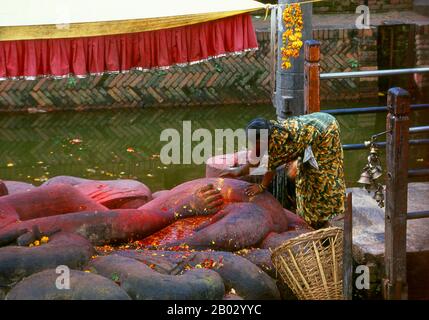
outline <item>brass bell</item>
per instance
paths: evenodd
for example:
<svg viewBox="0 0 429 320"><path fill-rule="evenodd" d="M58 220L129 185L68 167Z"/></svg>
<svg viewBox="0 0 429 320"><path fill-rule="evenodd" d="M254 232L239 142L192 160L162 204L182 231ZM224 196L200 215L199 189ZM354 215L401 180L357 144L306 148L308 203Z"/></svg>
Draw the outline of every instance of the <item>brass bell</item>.
<svg viewBox="0 0 429 320"><path fill-rule="evenodd" d="M384 200L384 196L382 192L379 191L381 190L377 190L374 195L374 201L375 199L378 203L379 202Z"/></svg>
<svg viewBox="0 0 429 320"><path fill-rule="evenodd" d="M378 204L380 208L383 208L384 206L384 198L383 187L380 185L379 184L377 190L374 195L374 199Z"/></svg>
<svg viewBox="0 0 429 320"><path fill-rule="evenodd" d="M371 164L379 162L378 155L376 154L371 154L367 157L369 158L367 159L369 164Z"/></svg>
<svg viewBox="0 0 429 320"><path fill-rule="evenodd" d="M368 185L372 185L371 176L366 169L362 172L362 173L359 180L358 179L358 183Z"/></svg>
<svg viewBox="0 0 429 320"><path fill-rule="evenodd" d="M374 185L372 184L366 184L365 183L364 188L367 192L369 195L373 190L374 192Z"/></svg>
<svg viewBox="0 0 429 320"><path fill-rule="evenodd" d="M383 171L377 148L375 142L376 138L387 133L383 131L383 133L372 136L370 141L365 142L365 146L369 147L370 151L367 159L367 163L363 169L359 180L358 181L359 184L363 184L363 186L368 193L374 192L373 200L374 198L380 208L384 208L384 190L382 185L375 181L383 175Z"/></svg>
<svg viewBox="0 0 429 320"><path fill-rule="evenodd" d="M381 177L383 173L382 174L382 170L381 166L377 165L371 168L371 172L370 175L371 175L373 180L376 180Z"/></svg>

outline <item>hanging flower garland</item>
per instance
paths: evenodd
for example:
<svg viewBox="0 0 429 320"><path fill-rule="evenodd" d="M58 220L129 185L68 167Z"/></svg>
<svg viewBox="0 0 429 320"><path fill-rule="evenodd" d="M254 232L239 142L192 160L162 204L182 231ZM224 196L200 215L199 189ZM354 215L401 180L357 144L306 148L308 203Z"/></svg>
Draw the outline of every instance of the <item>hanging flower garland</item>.
<svg viewBox="0 0 429 320"><path fill-rule="evenodd" d="M286 31L284 32L282 37L284 46L281 50L282 54L282 69L288 69L292 67L291 58L298 58L303 44L302 37L303 23L303 19L302 12L300 4L297 3L286 6L283 12L283 19Z"/></svg>

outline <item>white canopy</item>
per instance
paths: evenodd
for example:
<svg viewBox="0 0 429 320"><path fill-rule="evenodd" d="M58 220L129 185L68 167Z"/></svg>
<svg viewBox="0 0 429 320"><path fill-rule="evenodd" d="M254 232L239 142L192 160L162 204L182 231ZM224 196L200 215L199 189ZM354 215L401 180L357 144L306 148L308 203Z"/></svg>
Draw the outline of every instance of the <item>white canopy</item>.
<svg viewBox="0 0 429 320"><path fill-rule="evenodd" d="M122 34L165 29L206 22L262 9L266 5L252 0L118 0L8 0L0 6L0 41L17 40L46 39L70 38Z"/></svg>
<svg viewBox="0 0 429 320"><path fill-rule="evenodd" d="M0 27L49 25L83 23L128 20L135 20L206 14L210 13L233 12L245 12L257 10L263 8L264 4L251 0L132 0L7 0L2 3L0 7Z"/></svg>

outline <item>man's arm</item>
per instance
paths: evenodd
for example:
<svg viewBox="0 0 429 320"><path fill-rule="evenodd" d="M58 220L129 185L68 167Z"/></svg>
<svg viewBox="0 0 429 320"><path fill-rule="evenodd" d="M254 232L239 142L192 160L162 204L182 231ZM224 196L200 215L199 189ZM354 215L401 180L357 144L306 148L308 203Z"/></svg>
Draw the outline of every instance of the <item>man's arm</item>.
<svg viewBox="0 0 429 320"><path fill-rule="evenodd" d="M259 184L253 184L247 187L245 193L250 197L251 197L264 192L269 186L272 181L275 174L275 171L267 171L264 176L262 182Z"/></svg>
<svg viewBox="0 0 429 320"><path fill-rule="evenodd" d="M265 189L267 189L270 185L275 175L275 171L267 171L265 174L261 183L261 186Z"/></svg>

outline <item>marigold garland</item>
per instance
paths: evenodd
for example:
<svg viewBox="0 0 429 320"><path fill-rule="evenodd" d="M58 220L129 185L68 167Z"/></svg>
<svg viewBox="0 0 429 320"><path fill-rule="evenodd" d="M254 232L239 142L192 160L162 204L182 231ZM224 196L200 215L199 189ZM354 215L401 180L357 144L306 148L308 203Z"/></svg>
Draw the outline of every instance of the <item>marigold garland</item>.
<svg viewBox="0 0 429 320"><path fill-rule="evenodd" d="M286 31L284 32L282 37L284 46L281 50L282 54L282 69L288 69L292 67L291 58L298 58L303 44L302 38L303 22L302 12L300 4L296 3L285 6L283 13L283 19Z"/></svg>

